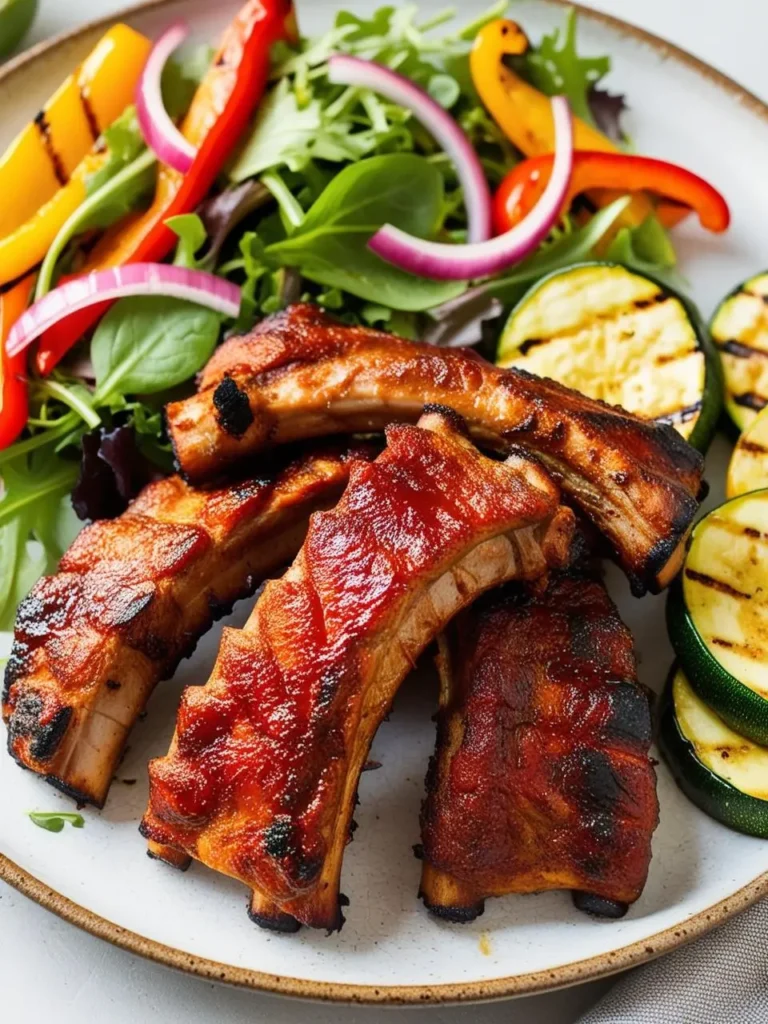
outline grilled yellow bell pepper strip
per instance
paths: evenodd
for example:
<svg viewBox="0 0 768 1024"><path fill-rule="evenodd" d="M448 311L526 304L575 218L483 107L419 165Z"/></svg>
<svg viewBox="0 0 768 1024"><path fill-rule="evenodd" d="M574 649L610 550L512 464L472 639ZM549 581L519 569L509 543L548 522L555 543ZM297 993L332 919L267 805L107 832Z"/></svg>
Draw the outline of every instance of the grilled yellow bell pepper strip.
<svg viewBox="0 0 768 1024"><path fill-rule="evenodd" d="M554 152L554 127L550 98L517 75L502 62L505 55L524 55L529 48L529 40L517 23L506 19L498 19L485 26L476 37L470 58L473 82L486 108L511 142L528 158ZM615 144L600 132L578 117L573 117L574 149L615 153L621 152ZM643 194L636 194L617 222L617 226L636 227L656 210L649 198ZM607 190L593 190L588 195L599 207L606 206L621 194Z"/></svg>
<svg viewBox="0 0 768 1024"><path fill-rule="evenodd" d="M131 103L138 80L152 47L149 39L125 25L119 24L110 29L76 71L70 75L34 120L26 126L0 159L0 237L7 236L23 225L70 183L84 157L89 153L98 137ZM71 206L62 200L62 204L71 212Z"/></svg>
<svg viewBox="0 0 768 1024"><path fill-rule="evenodd" d="M93 152L83 159L66 185L58 190L29 220L11 234L0 240L0 287L12 282L34 268L42 261L62 226L87 198L87 179L100 168L108 158L108 154Z"/></svg>

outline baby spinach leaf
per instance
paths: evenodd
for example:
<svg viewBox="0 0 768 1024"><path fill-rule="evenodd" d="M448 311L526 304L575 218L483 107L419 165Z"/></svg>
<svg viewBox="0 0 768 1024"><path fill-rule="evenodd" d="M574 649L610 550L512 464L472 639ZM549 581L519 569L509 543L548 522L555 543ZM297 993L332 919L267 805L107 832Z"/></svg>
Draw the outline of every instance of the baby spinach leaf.
<svg viewBox="0 0 768 1024"><path fill-rule="evenodd" d="M216 312L179 299L154 296L124 299L114 305L97 327L91 346L91 355L97 382L96 402L104 401L114 394L152 394L179 384L194 375L212 355L219 335L221 318Z"/></svg>
<svg viewBox="0 0 768 1024"><path fill-rule="evenodd" d="M369 301L406 311L418 311L427 309L461 293L466 286L460 282L440 282L410 275L384 262L368 248L369 239L383 225L389 223L419 237L430 238L440 229L444 212L444 187L442 174L424 158L408 154L394 154L372 158L347 167L338 174L307 213L301 225L285 240L269 246L265 255L277 259L284 265L298 268L304 277L330 288L337 288Z"/></svg>

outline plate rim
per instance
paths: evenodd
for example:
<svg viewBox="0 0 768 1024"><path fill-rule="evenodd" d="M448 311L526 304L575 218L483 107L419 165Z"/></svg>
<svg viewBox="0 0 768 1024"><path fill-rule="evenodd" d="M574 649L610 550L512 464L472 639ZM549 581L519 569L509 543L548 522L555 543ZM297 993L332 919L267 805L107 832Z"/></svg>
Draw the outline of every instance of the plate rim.
<svg viewBox="0 0 768 1024"><path fill-rule="evenodd" d="M334 1003L402 1005L456 1004L495 1000L546 992L604 977L640 965L683 946L709 932L768 895L768 872L759 876L738 891L680 923L641 940L615 950L560 967L484 981L425 985L359 985L288 977L233 966L179 950L124 928L84 907L51 888L0 852L0 879L67 922L122 949L162 965L209 980L273 994ZM582 18L607 26L620 35L634 39L705 78L768 123L768 104L729 76L675 44L618 17L566 0L539 0L556 8L574 8ZM0 87L21 70L66 43L137 14L177 4L180 0L142 0L38 43L5 64L0 71Z"/></svg>

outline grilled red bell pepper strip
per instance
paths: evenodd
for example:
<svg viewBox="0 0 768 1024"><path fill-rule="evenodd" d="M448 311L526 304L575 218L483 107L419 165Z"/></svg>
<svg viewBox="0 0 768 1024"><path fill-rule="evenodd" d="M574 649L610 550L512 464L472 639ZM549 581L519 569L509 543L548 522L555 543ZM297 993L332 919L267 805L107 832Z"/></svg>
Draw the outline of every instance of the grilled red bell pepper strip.
<svg viewBox="0 0 768 1024"><path fill-rule="evenodd" d="M677 165L653 158L593 151L579 151L574 154L574 167L564 212L568 210L576 196L595 189L615 190L619 194L641 192L652 193L661 198L656 213L666 226L672 226L691 210L697 213L703 227L717 233L726 231L730 222L729 208L723 196L701 177ZM553 163L553 155L547 154L527 159L515 167L503 181L494 198L494 226L499 234L506 232L519 223L538 202L548 183Z"/></svg>
<svg viewBox="0 0 768 1024"><path fill-rule="evenodd" d="M10 358L5 351L5 343L11 328L27 308L35 281L35 274L30 274L0 294L0 391L2 398L0 406L0 450L7 448L18 438L27 423L28 415L28 390L26 378L26 352Z"/></svg>
<svg viewBox="0 0 768 1024"><path fill-rule="evenodd" d="M267 86L270 68L270 49L277 40L296 40L297 32L292 0L248 0L226 32L211 66L197 91L181 127L182 134L197 148L197 157L186 176L166 166L161 167L154 201L149 210L131 217L106 233L94 249L80 273L85 274L133 262L160 262L172 251L177 236L164 224L169 218L194 211L210 190L222 168L243 134ZM68 318L46 333L39 346L37 363L40 374L48 374L66 353L105 312L108 303Z"/></svg>

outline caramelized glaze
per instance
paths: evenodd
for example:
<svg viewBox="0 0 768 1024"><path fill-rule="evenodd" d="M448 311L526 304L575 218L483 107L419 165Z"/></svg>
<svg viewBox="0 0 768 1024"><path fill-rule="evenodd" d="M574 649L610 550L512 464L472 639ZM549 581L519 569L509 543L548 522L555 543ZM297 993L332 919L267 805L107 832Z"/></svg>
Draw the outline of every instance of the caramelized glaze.
<svg viewBox="0 0 768 1024"><path fill-rule="evenodd" d="M638 683L632 639L601 583L578 574L557 576L543 594L530 596L517 589L495 593L459 618L440 657L442 691L437 750L430 767L422 819L424 858L422 895L429 909L448 919L462 921L481 914L485 897L563 888L588 894L580 899L586 910L618 916L642 893L651 857L651 837L659 819L654 774L648 752L652 736L649 699Z"/></svg>
<svg viewBox="0 0 768 1024"><path fill-rule="evenodd" d="M157 682L173 673L180 659L192 652L199 637L239 598L251 593L267 574L290 561L302 543L310 512L333 504L346 484L350 464L346 451L329 451L306 456L271 474L212 491L195 491L176 476L148 486L123 516L86 527L62 559L58 575L41 579L18 609L13 648L5 674L3 713L9 727L9 750L15 758L79 800L102 804L125 738Z"/></svg>
<svg viewBox="0 0 768 1024"><path fill-rule="evenodd" d="M343 326L315 307L301 304L263 322L248 336L230 339L215 354L201 377L200 394L168 407L168 425L182 473L194 481L208 479L253 452L288 441L331 433L379 430L392 421L416 421L425 402L447 404L463 416L475 442L504 452L516 444L534 452L557 478L565 492L610 541L637 591L663 588L679 570L688 531L697 510L704 460L671 426L654 424L518 370L500 370L468 350L446 349L410 342L368 329Z"/></svg>
<svg viewBox="0 0 768 1024"><path fill-rule="evenodd" d="M484 590L510 578L534 579L565 558L573 530L573 513L559 507L558 489L536 464L518 455L500 463L481 455L463 435L463 425L448 411L432 410L417 426L388 427L386 451L373 463L353 465L348 488L335 510L314 514L304 546L286 576L267 585L244 631L225 629L214 673L205 687L189 687L182 700L170 755L152 762L150 806L142 826L153 854L178 863L180 851L241 880L256 891L254 918L284 928L286 915L315 927L336 928L341 922L338 883L358 782L371 741L400 684L422 650L454 614Z"/></svg>

